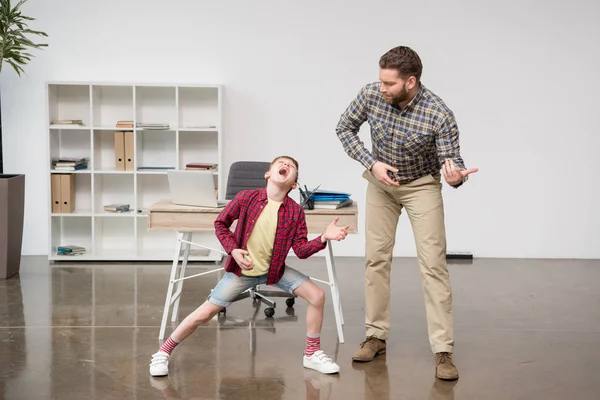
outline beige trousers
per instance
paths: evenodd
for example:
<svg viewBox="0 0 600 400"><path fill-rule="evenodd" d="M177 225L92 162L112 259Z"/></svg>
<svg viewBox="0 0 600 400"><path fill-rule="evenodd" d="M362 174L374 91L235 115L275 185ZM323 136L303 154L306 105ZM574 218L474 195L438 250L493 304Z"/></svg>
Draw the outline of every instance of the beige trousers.
<svg viewBox="0 0 600 400"><path fill-rule="evenodd" d="M443 203L440 176L428 175L409 183L398 186L387 186L377 181L370 171L365 171L362 176L369 181L366 199L366 267L365 273L366 331L367 336L374 336L383 340L388 340L390 325L390 284L391 266L397 226L402 209L405 209L411 224L415 240L421 275L430 344L433 352L452 352L454 344L453 333L452 296L450 280L446 262L446 241Z"/></svg>

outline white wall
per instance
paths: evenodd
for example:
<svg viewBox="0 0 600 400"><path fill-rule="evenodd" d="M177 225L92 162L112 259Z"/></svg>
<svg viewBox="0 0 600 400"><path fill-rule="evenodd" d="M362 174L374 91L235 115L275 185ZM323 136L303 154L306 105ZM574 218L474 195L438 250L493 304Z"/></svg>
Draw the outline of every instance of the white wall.
<svg viewBox="0 0 600 400"><path fill-rule="evenodd" d="M461 190L445 189L449 251L469 251L478 257L600 257L600 217L597 206L598 182L595 173L600 136L597 120L600 88L599 3L586 0L562 1L439 2L343 1L233 1L221 2L137 0L29 0L24 11L38 19L30 27L48 32L50 47L36 55L22 80L5 66L1 82L5 173L26 173L27 192L23 254L45 254L47 247L47 175L44 84L47 80L139 82L204 82L225 84L225 165L242 158L268 160L278 154L290 154L300 159L302 183L347 191L363 206L366 183L361 177L362 167L345 155L334 131L340 114L363 84L377 79L379 56L395 45L409 45L418 51L424 63L423 83L440 95L454 109L461 129L462 154L468 165L481 169ZM414 244L407 218L403 216L395 255L415 255ZM363 233L335 246L340 255L363 256ZM368 128L361 130L368 144Z"/></svg>

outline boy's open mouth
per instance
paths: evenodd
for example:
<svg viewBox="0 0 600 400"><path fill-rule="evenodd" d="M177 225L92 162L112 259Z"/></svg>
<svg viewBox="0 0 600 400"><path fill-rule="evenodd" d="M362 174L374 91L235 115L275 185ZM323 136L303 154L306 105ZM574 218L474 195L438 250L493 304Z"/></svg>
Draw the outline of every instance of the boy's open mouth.
<svg viewBox="0 0 600 400"><path fill-rule="evenodd" d="M286 176L288 174L289 170L287 167L283 167L279 169L279 174L283 176Z"/></svg>

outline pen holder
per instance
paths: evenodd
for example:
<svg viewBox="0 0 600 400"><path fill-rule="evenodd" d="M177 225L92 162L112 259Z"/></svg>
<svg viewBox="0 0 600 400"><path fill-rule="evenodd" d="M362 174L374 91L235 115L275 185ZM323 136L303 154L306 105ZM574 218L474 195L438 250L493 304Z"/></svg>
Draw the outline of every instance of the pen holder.
<svg viewBox="0 0 600 400"><path fill-rule="evenodd" d="M312 194L305 192L300 189L301 202L304 209L313 210L314 208L314 200Z"/></svg>

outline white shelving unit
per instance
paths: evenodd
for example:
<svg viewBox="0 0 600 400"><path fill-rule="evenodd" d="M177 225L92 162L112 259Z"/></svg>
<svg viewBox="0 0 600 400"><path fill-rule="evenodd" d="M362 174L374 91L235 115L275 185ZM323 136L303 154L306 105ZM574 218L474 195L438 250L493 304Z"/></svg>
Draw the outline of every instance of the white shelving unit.
<svg viewBox="0 0 600 400"><path fill-rule="evenodd" d="M167 176L167 168L185 169L186 164L193 162L218 164L215 181L221 199L225 196L222 172L222 85L188 85L124 84L72 82L49 82L46 87L47 99L49 188L52 188L50 175L58 173L75 173L75 211L71 213L53 213L50 192L48 197L49 215L49 260L168 261L173 260L176 234L172 232L148 232L147 208L156 201L170 197ZM134 131L134 170L117 170L115 159L115 131ZM55 171L51 165L54 158L89 158L88 168L76 171ZM192 249L191 261L219 261L222 257L219 252ZM78 256L57 256L57 247L67 245L85 246L86 254ZM194 234L193 240L200 241L211 248L220 249L220 244L212 232ZM105 212L103 206L113 203L128 203L133 211L126 213ZM168 130L152 130L135 127L140 123L169 123ZM57 120L83 120L84 126L55 127L51 123ZM117 121L133 121L134 128L116 128Z"/></svg>

